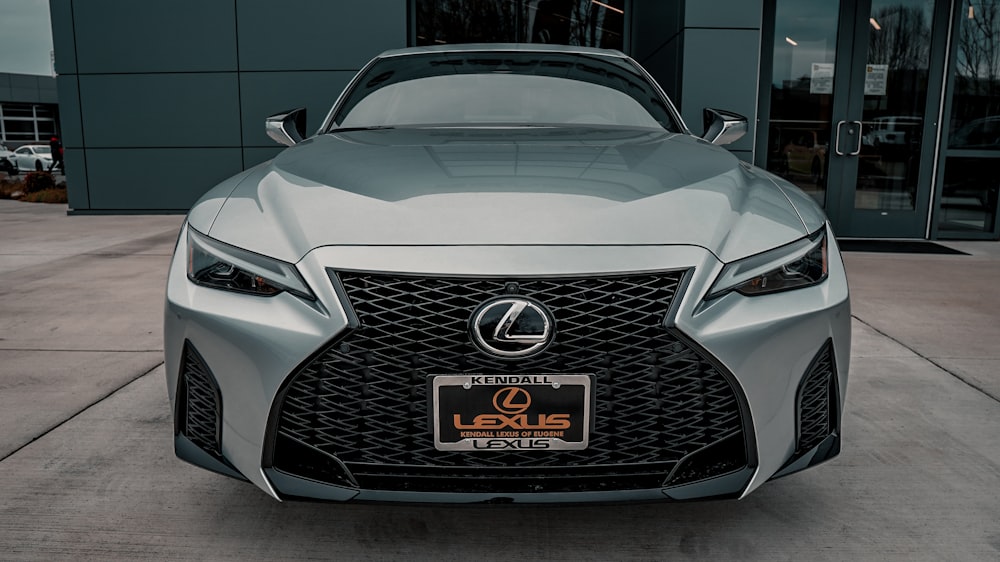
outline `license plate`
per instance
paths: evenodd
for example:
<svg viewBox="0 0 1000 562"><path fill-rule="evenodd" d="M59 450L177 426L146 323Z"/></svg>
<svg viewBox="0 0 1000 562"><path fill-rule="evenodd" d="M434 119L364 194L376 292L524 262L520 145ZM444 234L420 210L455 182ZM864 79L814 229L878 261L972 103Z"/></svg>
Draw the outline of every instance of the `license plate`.
<svg viewBox="0 0 1000 562"><path fill-rule="evenodd" d="M434 441L436 449L445 451L578 450L586 449L588 444L592 407L590 375L441 375L433 377L431 392L433 411Z"/></svg>

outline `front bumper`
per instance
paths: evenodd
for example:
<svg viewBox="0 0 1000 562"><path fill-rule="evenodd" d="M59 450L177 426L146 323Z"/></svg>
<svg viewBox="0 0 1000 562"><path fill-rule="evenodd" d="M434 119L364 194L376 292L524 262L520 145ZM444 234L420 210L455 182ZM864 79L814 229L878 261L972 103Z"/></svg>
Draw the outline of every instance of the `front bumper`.
<svg viewBox="0 0 1000 562"><path fill-rule="evenodd" d="M850 313L844 268L831 236L829 279L818 286L752 298L733 293L705 304L703 296L724 265L702 248L683 246L608 247L326 247L313 250L296 266L317 297L315 304L285 293L265 299L195 286L186 279L183 257L171 264L166 303L165 343L168 386L177 424L177 454L188 461L233 476L243 476L276 498L303 497L342 501L551 502L687 499L721 496L742 497L773 476L786 474L829 458L839 450L839 419L846 387L850 345ZM333 267L339 270L393 272L431 276L527 278L670 271L686 271L685 282L664 321L664 327L729 380L739 401L746 455L744 466L701 480L691 479L672 485L666 479L642 488L618 487L612 477L607 487L540 489L536 493L496 486L496 490L457 486L459 493L439 485L421 489L370 489L359 486L348 468L343 479L291 473L275 461L276 426L282 400L291 378L349 330L352 319L328 274ZM802 384L826 349L830 379L828 432L803 450L801 418ZM193 348L208 372L209 394L217 396L216 423L186 430L184 368ZM186 237L180 237L176 257L186 255Z"/></svg>

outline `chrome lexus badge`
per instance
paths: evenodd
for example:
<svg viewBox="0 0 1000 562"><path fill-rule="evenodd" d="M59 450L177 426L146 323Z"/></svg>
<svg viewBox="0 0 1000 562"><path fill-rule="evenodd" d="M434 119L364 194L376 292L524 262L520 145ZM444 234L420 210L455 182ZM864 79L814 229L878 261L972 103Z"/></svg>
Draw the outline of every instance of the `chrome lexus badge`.
<svg viewBox="0 0 1000 562"><path fill-rule="evenodd" d="M555 322L550 312L540 303L534 300L522 297L501 297L485 302L474 312L470 321L470 331L473 342L486 353L503 358L523 358L539 353L551 343L554 335Z"/></svg>

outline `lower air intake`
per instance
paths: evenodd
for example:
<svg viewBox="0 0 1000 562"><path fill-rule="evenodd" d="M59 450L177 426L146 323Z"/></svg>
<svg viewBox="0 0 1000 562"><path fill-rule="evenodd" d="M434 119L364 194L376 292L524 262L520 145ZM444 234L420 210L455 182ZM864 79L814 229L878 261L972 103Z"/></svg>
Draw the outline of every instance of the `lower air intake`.
<svg viewBox="0 0 1000 562"><path fill-rule="evenodd" d="M188 341L184 348L178 400L180 411L178 416L179 432L203 450L216 457L221 459L221 421L222 405L220 392L214 377L202 358Z"/></svg>
<svg viewBox="0 0 1000 562"><path fill-rule="evenodd" d="M798 438L796 452L801 453L807 451L820 443L837 429L835 410L837 403L836 372L834 361L832 342L828 341L816 356L801 383L798 393Z"/></svg>

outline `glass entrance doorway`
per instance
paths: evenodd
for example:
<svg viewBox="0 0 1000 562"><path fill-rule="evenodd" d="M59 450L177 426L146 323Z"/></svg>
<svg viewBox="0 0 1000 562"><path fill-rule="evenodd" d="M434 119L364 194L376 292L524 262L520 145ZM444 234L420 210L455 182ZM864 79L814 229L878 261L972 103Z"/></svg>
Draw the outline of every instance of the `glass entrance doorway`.
<svg viewBox="0 0 1000 562"><path fill-rule="evenodd" d="M839 236L922 238L926 236L944 69L944 56L950 0L869 0L833 2L826 0L774 0L773 44L767 138L758 142L758 164L798 185L825 207Z"/></svg>

